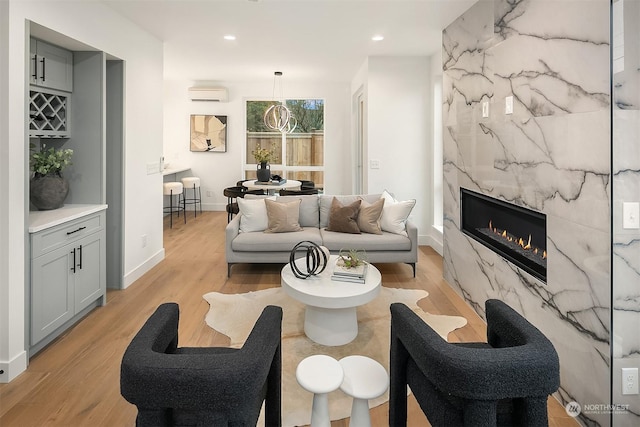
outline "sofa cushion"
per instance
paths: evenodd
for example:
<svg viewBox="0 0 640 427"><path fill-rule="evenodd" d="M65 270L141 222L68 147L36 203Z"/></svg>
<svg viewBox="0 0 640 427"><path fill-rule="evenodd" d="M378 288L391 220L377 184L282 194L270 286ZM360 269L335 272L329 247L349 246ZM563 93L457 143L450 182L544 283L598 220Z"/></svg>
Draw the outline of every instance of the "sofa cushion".
<svg viewBox="0 0 640 427"><path fill-rule="evenodd" d="M381 198L372 204L371 204L363 200L357 218L357 225L361 232L375 234L382 234L380 223L380 220L385 199Z"/></svg>
<svg viewBox="0 0 640 427"><path fill-rule="evenodd" d="M264 231L268 225L267 213L264 198L256 199L248 199L238 198L237 200L240 212L240 232L244 233L247 232ZM275 200L275 197L272 197L271 200Z"/></svg>
<svg viewBox="0 0 640 427"><path fill-rule="evenodd" d="M291 233L268 233L260 232L240 233L231 243L231 247L234 251L245 252L270 252L283 251L288 252L292 250L295 245L302 241L308 240L322 246L322 241L319 229L314 227L304 227L302 231ZM344 234L340 234L342 235L344 240Z"/></svg>
<svg viewBox="0 0 640 427"><path fill-rule="evenodd" d="M362 201L359 199L345 206L334 197L332 201L328 222L326 229L330 231L357 234L361 234L357 224L357 219L360 207Z"/></svg>
<svg viewBox="0 0 640 427"><path fill-rule="evenodd" d="M412 248L410 239L402 235L384 232L381 235L364 233L358 235L354 234L347 235L343 233L334 232L321 229L320 232L322 239L322 244L332 252L336 252L342 249L363 249L368 252L379 251L408 251Z"/></svg>
<svg viewBox="0 0 640 427"><path fill-rule="evenodd" d="M299 209L301 201L299 200L295 200L285 203L265 199L268 221L268 226L265 230L266 233L272 233L295 232L302 231L302 228L299 223Z"/></svg>
<svg viewBox="0 0 640 427"><path fill-rule="evenodd" d="M328 220L332 201L334 197L341 203L344 205L350 204L357 200L363 200L369 203L373 203L381 198L381 194L373 194L369 195L318 195L319 204L320 220L319 228L326 228L328 224Z"/></svg>
<svg viewBox="0 0 640 427"><path fill-rule="evenodd" d="M276 200L278 202L289 202L293 200L301 200L300 207L299 220L301 227L319 227L319 214L318 195L297 195L295 196L278 196Z"/></svg>
<svg viewBox="0 0 640 427"><path fill-rule="evenodd" d="M385 201L380 222L382 230L400 235L407 236L406 227L406 221L416 203L416 199L412 199L405 201L398 201L389 193L385 190L381 196Z"/></svg>

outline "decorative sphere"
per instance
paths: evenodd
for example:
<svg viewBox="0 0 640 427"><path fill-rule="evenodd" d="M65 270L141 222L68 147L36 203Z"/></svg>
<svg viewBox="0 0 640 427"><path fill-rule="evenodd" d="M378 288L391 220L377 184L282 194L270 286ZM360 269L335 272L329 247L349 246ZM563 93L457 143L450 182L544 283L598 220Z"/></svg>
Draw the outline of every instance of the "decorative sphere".
<svg viewBox="0 0 640 427"><path fill-rule="evenodd" d="M289 263L294 276L301 279L305 279L311 276L322 273L326 267L329 257L329 251L326 247L317 245L316 243L309 241L302 241L295 246L291 251L290 256ZM304 251L306 256L304 264L296 261L296 253Z"/></svg>

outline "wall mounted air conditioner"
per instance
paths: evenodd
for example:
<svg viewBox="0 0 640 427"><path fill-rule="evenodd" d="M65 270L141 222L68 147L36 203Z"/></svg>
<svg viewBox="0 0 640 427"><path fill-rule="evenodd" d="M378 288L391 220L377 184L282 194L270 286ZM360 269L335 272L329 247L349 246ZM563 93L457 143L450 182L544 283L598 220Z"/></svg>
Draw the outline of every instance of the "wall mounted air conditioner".
<svg viewBox="0 0 640 427"><path fill-rule="evenodd" d="M228 93L226 88L220 87L189 87L189 96L192 101L213 101L224 102L228 101Z"/></svg>

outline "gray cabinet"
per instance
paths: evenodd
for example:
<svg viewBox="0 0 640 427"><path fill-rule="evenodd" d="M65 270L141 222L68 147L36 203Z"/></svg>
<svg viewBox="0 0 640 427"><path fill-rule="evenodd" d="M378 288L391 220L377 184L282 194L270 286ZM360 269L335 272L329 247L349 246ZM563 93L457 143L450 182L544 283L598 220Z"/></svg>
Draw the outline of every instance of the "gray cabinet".
<svg viewBox="0 0 640 427"><path fill-rule="evenodd" d="M30 38L30 76L29 81L31 85L71 92L73 88L73 54L69 51L41 40Z"/></svg>
<svg viewBox="0 0 640 427"><path fill-rule="evenodd" d="M31 299L30 344L36 351L61 333L84 315L87 309L104 304L106 295L105 254L105 213L102 211L31 234L31 280L30 295Z"/></svg>

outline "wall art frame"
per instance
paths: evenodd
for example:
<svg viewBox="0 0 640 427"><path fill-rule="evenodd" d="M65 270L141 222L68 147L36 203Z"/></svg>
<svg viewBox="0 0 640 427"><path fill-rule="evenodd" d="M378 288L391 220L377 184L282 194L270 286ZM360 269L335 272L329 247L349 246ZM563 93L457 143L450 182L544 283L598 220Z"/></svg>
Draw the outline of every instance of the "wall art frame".
<svg viewBox="0 0 640 427"><path fill-rule="evenodd" d="M227 116L219 115L204 115L192 114L190 117L190 151L195 152L227 152Z"/></svg>

